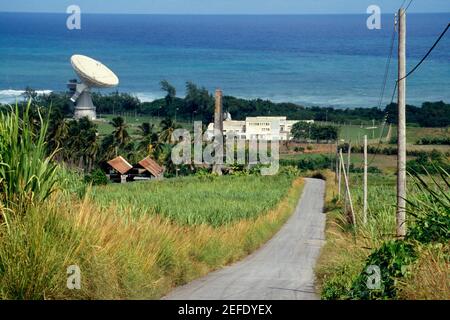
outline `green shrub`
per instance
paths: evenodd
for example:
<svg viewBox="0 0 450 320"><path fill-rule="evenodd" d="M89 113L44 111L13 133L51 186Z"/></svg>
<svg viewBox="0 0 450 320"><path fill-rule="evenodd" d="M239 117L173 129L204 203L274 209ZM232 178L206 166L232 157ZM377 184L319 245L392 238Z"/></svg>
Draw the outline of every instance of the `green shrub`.
<svg viewBox="0 0 450 320"><path fill-rule="evenodd" d="M416 144L421 145L450 145L450 137L424 137L418 140L417 140Z"/></svg>
<svg viewBox="0 0 450 320"><path fill-rule="evenodd" d="M416 159L407 161L407 170L414 173L419 174L437 174L440 167L446 171L450 171L450 164L446 158L444 154L436 150L433 150L429 153L420 153Z"/></svg>
<svg viewBox="0 0 450 320"><path fill-rule="evenodd" d="M395 299L397 295L396 283L400 278L405 277L408 273L408 267L417 257L413 244L403 241L388 241L377 250L370 255L366 261L364 269L354 282L351 288L349 295L350 299ZM365 272L369 266L376 266L380 268L381 283L379 289L369 289L367 283L369 275Z"/></svg>
<svg viewBox="0 0 450 320"><path fill-rule="evenodd" d="M95 169L90 175L86 175L85 178L85 182L90 183L93 185L104 185L108 184L108 179L105 173L100 169Z"/></svg>
<svg viewBox="0 0 450 320"><path fill-rule="evenodd" d="M279 174L286 175L291 177L295 177L299 176L301 172L300 171L297 167L293 166L281 166L279 170Z"/></svg>
<svg viewBox="0 0 450 320"><path fill-rule="evenodd" d="M292 159L280 159L280 166L293 166L297 167L301 171L309 171L325 169L329 168L332 159L328 156L323 155L319 155L314 157L307 157L296 160Z"/></svg>

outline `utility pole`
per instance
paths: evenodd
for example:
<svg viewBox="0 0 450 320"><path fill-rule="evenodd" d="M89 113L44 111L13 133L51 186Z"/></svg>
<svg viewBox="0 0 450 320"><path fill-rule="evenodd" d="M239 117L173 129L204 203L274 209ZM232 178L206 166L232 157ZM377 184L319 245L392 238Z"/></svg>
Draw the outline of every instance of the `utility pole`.
<svg viewBox="0 0 450 320"><path fill-rule="evenodd" d="M368 191L367 176L368 170L367 151L367 135L365 135L364 138L364 180L363 184L364 184L363 190L364 188L363 195L363 223L366 224L367 222L367 199Z"/></svg>
<svg viewBox="0 0 450 320"><path fill-rule="evenodd" d="M406 11L402 7L398 12L399 22L398 59L398 149L397 172L397 202L396 225L396 231L397 237L403 238L406 234L405 214L406 200L406 111L405 113L406 105L406 23Z"/></svg>

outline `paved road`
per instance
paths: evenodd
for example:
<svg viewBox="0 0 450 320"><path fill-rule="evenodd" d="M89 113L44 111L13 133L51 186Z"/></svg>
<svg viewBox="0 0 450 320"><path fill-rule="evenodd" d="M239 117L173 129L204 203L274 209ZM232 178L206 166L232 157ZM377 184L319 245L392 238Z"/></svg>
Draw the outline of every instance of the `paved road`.
<svg viewBox="0 0 450 320"><path fill-rule="evenodd" d="M279 300L298 299L307 300L319 298L314 291L314 274L313 269L321 247L324 242L325 215L323 209L325 186L325 181L314 179L307 179L302 196L293 215L277 234L264 246L243 260L176 289L163 299L186 300L260 300L268 299Z"/></svg>

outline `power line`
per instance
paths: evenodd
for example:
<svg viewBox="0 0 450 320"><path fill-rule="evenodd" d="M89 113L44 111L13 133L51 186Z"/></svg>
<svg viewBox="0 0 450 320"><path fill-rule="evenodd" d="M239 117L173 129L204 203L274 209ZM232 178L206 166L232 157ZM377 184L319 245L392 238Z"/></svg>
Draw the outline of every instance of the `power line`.
<svg viewBox="0 0 450 320"><path fill-rule="evenodd" d="M394 89L393 92L390 104L392 104L395 98L395 94L397 89L398 83L400 81L408 77L414 72L417 70L420 65L424 62L434 49L441 40L446 33L450 28L450 23L449 23L441 34L430 49L428 51L418 64L402 78L395 81Z"/></svg>
<svg viewBox="0 0 450 320"><path fill-rule="evenodd" d="M395 31L395 24L392 32L390 48L388 58L386 64L381 93L378 105L378 108L381 109L382 103L384 96L386 88L387 82L389 76L389 72L391 61L392 58L394 45L396 32Z"/></svg>
<svg viewBox="0 0 450 320"><path fill-rule="evenodd" d="M390 66L393 53L394 44L395 40L397 19L397 15L395 13L394 19L394 23L389 53L386 65L382 89L380 97L378 109L381 109L383 99L386 88L387 82L389 75ZM385 112L382 129L381 128L380 136L377 147L377 150L372 157L368 165L369 166L374 162L376 155L376 153L380 148L382 141L383 135L385 128L387 122L388 112ZM406 0L404 0L401 6L402 7L406 2ZM411 5L412 0L410 2Z"/></svg>
<svg viewBox="0 0 450 320"><path fill-rule="evenodd" d="M417 65L402 78L395 81L394 89L392 95L390 105L394 102L395 96L398 86L398 82L408 77L416 71L419 67L428 57L450 28L450 22L446 27L437 39L433 45L424 56ZM379 150L379 146L381 145L382 135L383 134L385 125L383 125L383 129L382 129L377 151ZM375 153L370 162L369 167L373 162L375 158L376 154L376 153ZM410 1L410 3L407 8L408 8L412 1ZM384 123L386 124L386 119Z"/></svg>
<svg viewBox="0 0 450 320"><path fill-rule="evenodd" d="M409 4L407 5L405 9L405 14L406 12L410 6L412 4L413 0L410 0Z"/></svg>
<svg viewBox="0 0 450 320"><path fill-rule="evenodd" d="M440 35L433 45L428 51L418 64L410 71L406 74L406 76L398 80L397 81L397 82L402 80L408 77L409 76L418 69L419 66L424 62L434 49L441 40L446 33L449 29L450 27L450 23L448 23L448 24L444 30Z"/></svg>

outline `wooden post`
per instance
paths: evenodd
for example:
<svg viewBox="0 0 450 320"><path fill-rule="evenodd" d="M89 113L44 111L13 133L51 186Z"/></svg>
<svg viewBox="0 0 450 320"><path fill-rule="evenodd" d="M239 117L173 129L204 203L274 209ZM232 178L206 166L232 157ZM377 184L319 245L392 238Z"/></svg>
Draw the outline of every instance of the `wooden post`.
<svg viewBox="0 0 450 320"><path fill-rule="evenodd" d="M342 149L339 149L339 158L338 175L338 200L342 199L341 198L341 184L342 166L342 156L341 158L342 153Z"/></svg>
<svg viewBox="0 0 450 320"><path fill-rule="evenodd" d="M342 169L345 182L347 196L348 198L351 212L351 216L353 225L356 226L356 220L353 207L350 189L349 188L348 178L347 175L343 158L342 153L342 148L340 151L341 166L341 170Z"/></svg>
<svg viewBox="0 0 450 320"><path fill-rule="evenodd" d="M348 181L350 178L350 173L351 155L351 141L349 140L348 146L347 163L347 171ZM347 195L345 196L344 211L347 212L348 199Z"/></svg>
<svg viewBox="0 0 450 320"><path fill-rule="evenodd" d="M405 214L406 200L406 114L405 110L406 106L406 37L406 11L402 8L398 12L399 22L398 65L398 149L397 172L397 203L396 226L396 233L398 237L403 238L406 234Z"/></svg>
<svg viewBox="0 0 450 320"><path fill-rule="evenodd" d="M335 158L335 185L339 184L338 183L339 167L339 161L338 152L336 149Z"/></svg>
<svg viewBox="0 0 450 320"><path fill-rule="evenodd" d="M336 158L335 169L335 184L339 183L338 182L339 168L339 153L338 148L339 150L338 140L336 140L336 147L335 154Z"/></svg>
<svg viewBox="0 0 450 320"><path fill-rule="evenodd" d="M368 167L367 156L367 135L365 135L364 138L364 180L363 203L363 223L366 224L367 222L367 197L368 193L367 176Z"/></svg>

